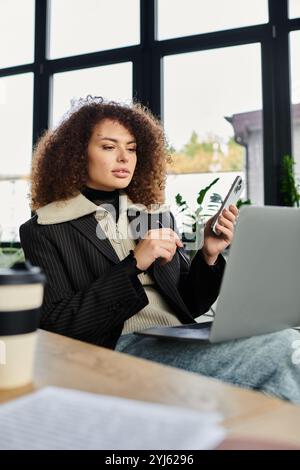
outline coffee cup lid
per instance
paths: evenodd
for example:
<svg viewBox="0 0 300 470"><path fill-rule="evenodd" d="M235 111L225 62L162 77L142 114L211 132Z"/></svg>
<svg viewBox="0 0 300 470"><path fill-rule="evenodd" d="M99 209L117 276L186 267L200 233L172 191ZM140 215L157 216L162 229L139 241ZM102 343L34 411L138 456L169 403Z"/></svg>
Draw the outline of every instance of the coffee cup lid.
<svg viewBox="0 0 300 470"><path fill-rule="evenodd" d="M40 283L45 284L46 278L39 267L34 266L33 267L29 261L22 262L16 263L10 268L0 268L0 286L7 285L30 284Z"/></svg>

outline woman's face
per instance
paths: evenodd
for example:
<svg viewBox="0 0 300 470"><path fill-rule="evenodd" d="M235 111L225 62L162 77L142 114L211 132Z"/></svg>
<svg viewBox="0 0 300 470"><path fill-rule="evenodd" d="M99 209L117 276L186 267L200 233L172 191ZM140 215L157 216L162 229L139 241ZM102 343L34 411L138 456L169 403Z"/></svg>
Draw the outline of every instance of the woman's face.
<svg viewBox="0 0 300 470"><path fill-rule="evenodd" d="M95 126L88 145L88 177L87 186L96 189L111 191L115 189L127 188L133 176L137 160L136 149L136 141L133 135L122 125L116 121L105 119Z"/></svg>

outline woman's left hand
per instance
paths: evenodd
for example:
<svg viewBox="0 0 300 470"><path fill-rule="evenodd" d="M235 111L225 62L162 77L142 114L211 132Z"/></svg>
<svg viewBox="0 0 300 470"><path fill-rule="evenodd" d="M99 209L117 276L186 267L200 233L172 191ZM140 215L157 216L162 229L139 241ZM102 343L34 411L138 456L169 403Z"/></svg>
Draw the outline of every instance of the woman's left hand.
<svg viewBox="0 0 300 470"><path fill-rule="evenodd" d="M236 206L230 204L229 209L224 209L219 217L218 223L216 227L220 235L218 236L213 233L211 226L212 218L207 221L204 231L204 243L202 249L202 253L204 258L207 263L211 265L215 263L220 253L231 244L234 234L234 224L237 218L239 212Z"/></svg>

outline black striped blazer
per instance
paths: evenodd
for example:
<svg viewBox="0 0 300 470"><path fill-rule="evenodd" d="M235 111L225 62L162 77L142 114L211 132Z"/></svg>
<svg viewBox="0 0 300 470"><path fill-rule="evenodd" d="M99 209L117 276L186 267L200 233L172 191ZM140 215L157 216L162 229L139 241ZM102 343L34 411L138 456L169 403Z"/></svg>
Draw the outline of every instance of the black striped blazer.
<svg viewBox="0 0 300 470"><path fill-rule="evenodd" d="M143 287L138 278L129 276L108 239L99 239L96 235L97 222L92 213L71 221L49 225L41 225L37 223L37 216L33 217L20 227L20 237L25 256L32 264L41 267L46 275L47 281L41 315L40 328L113 349L122 331L124 322L147 305L148 300ZM171 307L173 312L182 323L192 323L196 317L206 312L215 301L219 291L225 264L224 258L220 255L216 265L208 267L199 251L189 266L176 252L171 262L162 266L157 259L148 270L155 283L156 288ZM174 218L169 212L169 222L164 221L164 225L176 229ZM129 223L133 218L128 214Z"/></svg>

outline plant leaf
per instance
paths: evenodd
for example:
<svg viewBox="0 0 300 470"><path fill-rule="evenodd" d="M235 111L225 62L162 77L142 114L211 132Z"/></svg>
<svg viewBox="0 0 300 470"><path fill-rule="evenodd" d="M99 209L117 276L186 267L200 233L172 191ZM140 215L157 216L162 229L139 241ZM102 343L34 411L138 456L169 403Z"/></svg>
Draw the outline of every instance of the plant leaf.
<svg viewBox="0 0 300 470"><path fill-rule="evenodd" d="M203 189L198 193L199 195L197 199L197 203L200 205L202 205L204 199L207 192L213 185L217 183L217 181L221 178L216 178L212 183Z"/></svg>

